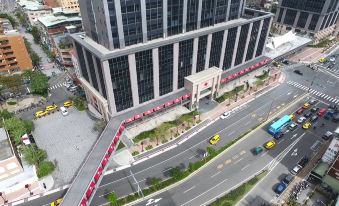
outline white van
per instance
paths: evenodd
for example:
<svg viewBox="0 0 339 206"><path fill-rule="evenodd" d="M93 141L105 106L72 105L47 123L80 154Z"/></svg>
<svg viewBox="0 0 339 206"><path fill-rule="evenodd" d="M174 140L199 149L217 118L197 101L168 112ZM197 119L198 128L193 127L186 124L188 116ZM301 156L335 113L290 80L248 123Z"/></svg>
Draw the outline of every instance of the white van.
<svg viewBox="0 0 339 206"><path fill-rule="evenodd" d="M68 114L68 112L66 108L62 106L61 108L60 106L60 110L63 116L67 116Z"/></svg>

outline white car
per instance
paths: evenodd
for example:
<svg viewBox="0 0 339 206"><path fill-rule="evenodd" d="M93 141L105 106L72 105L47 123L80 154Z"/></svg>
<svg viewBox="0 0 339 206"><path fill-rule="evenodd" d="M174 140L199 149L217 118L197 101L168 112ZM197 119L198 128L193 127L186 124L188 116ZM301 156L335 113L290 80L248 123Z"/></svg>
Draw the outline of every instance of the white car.
<svg viewBox="0 0 339 206"><path fill-rule="evenodd" d="M68 112L66 108L62 106L61 108L60 106L60 110L63 116L67 116L68 114Z"/></svg>
<svg viewBox="0 0 339 206"><path fill-rule="evenodd" d="M296 165L291 171L291 174L295 175L299 173L302 168L300 165Z"/></svg>
<svg viewBox="0 0 339 206"><path fill-rule="evenodd" d="M221 119L225 119L230 116L230 112L224 112L220 117Z"/></svg>
<svg viewBox="0 0 339 206"><path fill-rule="evenodd" d="M302 116L298 118L297 123L301 124L302 123L307 119L303 116Z"/></svg>
<svg viewBox="0 0 339 206"><path fill-rule="evenodd" d="M334 56L333 58L332 56L329 60L331 61L329 62L334 62L335 60Z"/></svg>

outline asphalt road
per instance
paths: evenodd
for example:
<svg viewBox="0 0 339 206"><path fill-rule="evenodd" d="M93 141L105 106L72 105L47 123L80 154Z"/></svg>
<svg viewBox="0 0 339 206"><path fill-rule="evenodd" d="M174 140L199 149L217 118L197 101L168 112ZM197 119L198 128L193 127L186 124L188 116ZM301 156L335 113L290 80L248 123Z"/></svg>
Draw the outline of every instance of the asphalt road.
<svg viewBox="0 0 339 206"><path fill-rule="evenodd" d="M120 197L136 191L136 185L130 174L130 170L133 172L141 187L143 188L148 186L147 181L148 178L157 177L164 179L168 177L168 170L179 165L183 165L187 166L189 162L192 162L201 159L206 147L209 146L208 139L215 134L219 133L222 137L217 147L225 144L236 137L242 134L249 129L253 127L266 118L269 110L271 106L272 112L274 112L288 103L291 102L303 92L288 85L282 85L263 95L251 102L236 113L232 115L227 119L217 121L178 147L149 160L145 161L130 168L113 173L104 177L99 188L94 197L91 205L99 205L107 202L105 195L106 194L114 190ZM47 196L26 203L23 205L43 205L54 200ZM272 100L272 96L276 96L274 100Z"/></svg>

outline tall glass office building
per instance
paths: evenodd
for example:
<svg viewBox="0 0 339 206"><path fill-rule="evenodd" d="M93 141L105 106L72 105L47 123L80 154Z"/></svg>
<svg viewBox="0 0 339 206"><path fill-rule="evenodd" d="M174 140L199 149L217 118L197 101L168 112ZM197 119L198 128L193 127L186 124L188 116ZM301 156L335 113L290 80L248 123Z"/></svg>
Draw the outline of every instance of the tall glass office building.
<svg viewBox="0 0 339 206"><path fill-rule="evenodd" d="M233 69L263 55L264 48L273 16L272 14L245 8L245 0L105 0L100 1L84 0L79 1L85 34L72 34L79 67L80 79L85 89L88 101L101 113L107 113L110 117L156 100L184 89L184 78L214 66L226 71Z"/></svg>
<svg viewBox="0 0 339 206"><path fill-rule="evenodd" d="M307 34L318 39L322 38L334 32L335 27L338 17L339 1L337 0L279 0L277 11L274 21L274 25L279 33L284 33L288 31L293 30L298 33Z"/></svg>

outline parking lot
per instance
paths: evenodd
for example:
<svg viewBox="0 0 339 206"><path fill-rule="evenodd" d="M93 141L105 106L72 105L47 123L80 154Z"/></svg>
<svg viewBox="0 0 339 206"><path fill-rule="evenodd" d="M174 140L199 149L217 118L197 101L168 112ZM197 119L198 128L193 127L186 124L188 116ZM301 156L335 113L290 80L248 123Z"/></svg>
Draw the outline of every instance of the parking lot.
<svg viewBox="0 0 339 206"><path fill-rule="evenodd" d="M73 107L69 107L67 116L62 116L60 111L38 119L34 121L35 125L35 130L33 134L38 147L47 151L48 159L54 162L56 166L56 170L53 172L53 176L55 183L54 187L58 187L65 184L69 184L87 155L96 140L98 136L98 133L92 130L95 121L91 119L85 111L80 112Z"/></svg>

